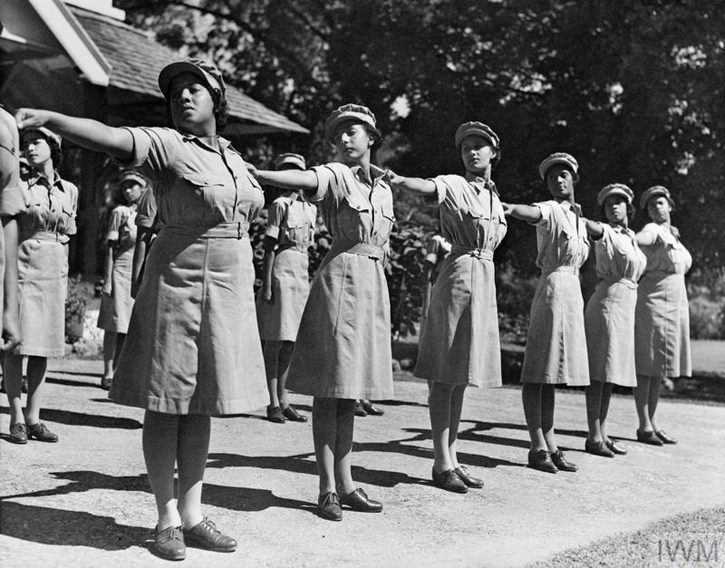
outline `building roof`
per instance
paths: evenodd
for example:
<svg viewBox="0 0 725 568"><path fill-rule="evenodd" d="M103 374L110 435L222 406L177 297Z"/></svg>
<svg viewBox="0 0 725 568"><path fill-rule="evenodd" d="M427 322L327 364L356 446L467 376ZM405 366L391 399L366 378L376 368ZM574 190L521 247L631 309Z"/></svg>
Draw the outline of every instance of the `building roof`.
<svg viewBox="0 0 725 568"><path fill-rule="evenodd" d="M100 51L111 65L109 87L132 92L142 96L163 100L157 81L158 73L165 65L182 57L177 51L157 43L148 33L135 28L115 19L75 7L70 7L73 13L81 23ZM244 94L240 89L227 85L227 100L232 120L226 131L234 130L233 120L237 119L245 123L244 133L259 133L281 131L299 133L308 133L309 131Z"/></svg>

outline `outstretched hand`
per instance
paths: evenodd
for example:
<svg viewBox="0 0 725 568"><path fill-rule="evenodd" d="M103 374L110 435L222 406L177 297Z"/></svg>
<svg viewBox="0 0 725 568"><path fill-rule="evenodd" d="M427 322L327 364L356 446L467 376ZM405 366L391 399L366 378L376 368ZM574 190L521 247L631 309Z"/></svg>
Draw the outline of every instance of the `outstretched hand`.
<svg viewBox="0 0 725 568"><path fill-rule="evenodd" d="M259 171L257 167L250 163L245 160L244 163L247 169L252 176L256 179L257 179L259 175Z"/></svg>
<svg viewBox="0 0 725 568"><path fill-rule="evenodd" d="M505 215L507 216L511 215L512 212L514 208L514 205L509 203L501 202L502 207Z"/></svg>
<svg viewBox="0 0 725 568"><path fill-rule="evenodd" d="M38 128L44 126L48 120L48 112L43 110L36 109L20 108L15 112L15 119L19 130L31 128Z"/></svg>
<svg viewBox="0 0 725 568"><path fill-rule="evenodd" d="M385 178L390 185L395 186L399 185L406 179L402 176L400 176L391 170L386 168L385 173Z"/></svg>

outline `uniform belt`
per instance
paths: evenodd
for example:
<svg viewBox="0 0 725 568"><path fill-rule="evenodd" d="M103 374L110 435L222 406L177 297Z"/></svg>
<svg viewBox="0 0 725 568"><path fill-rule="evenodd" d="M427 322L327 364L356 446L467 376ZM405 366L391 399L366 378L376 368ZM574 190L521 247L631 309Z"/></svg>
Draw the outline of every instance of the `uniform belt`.
<svg viewBox="0 0 725 568"><path fill-rule="evenodd" d="M570 273L575 275L579 275L579 267L573 266L557 266L559 267L547 268L542 268L542 276L547 276L555 272L566 273Z"/></svg>
<svg viewBox="0 0 725 568"><path fill-rule="evenodd" d="M44 241L60 242L62 244L68 243L70 239L68 235L63 234L52 231L36 231L31 234L29 238Z"/></svg>
<svg viewBox="0 0 725 568"><path fill-rule="evenodd" d="M212 226L204 225L166 225L161 228L160 233L168 233L173 235L188 236L199 238L232 238L241 239L248 237L249 223L245 222L233 222L229 223L220 223Z"/></svg>
<svg viewBox="0 0 725 568"><path fill-rule="evenodd" d="M617 283L627 285L631 287L637 288L637 283L634 279L626 277L619 278L613 277L602 278L602 281L609 285Z"/></svg>
<svg viewBox="0 0 725 568"><path fill-rule="evenodd" d="M493 260L493 251L485 249L469 247L454 244L451 248L451 255L455 256L462 255L468 255L477 258L485 260Z"/></svg>
<svg viewBox="0 0 725 568"><path fill-rule="evenodd" d="M378 261L384 259L384 251L381 247L367 243L362 243L344 240L333 240L329 254L332 257L344 252L368 257Z"/></svg>

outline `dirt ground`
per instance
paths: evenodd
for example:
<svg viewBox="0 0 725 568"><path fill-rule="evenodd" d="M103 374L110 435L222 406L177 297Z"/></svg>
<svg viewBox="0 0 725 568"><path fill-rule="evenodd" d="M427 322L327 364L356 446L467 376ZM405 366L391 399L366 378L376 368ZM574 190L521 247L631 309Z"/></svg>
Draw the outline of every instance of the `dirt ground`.
<svg viewBox="0 0 725 568"><path fill-rule="evenodd" d="M577 474L546 474L525 468L527 442L518 387L467 390L459 447L461 461L486 480L486 488L463 495L449 494L429 484L432 455L424 382L397 380L395 400L380 403L386 415L356 419L354 477L370 496L384 502L385 510L379 515L345 512L343 522L333 523L316 517L317 482L309 423L274 425L262 419L262 410L252 415L213 420L211 446L204 493L205 512L240 543L237 552L225 555L190 548L184 566L337 566L520 566L622 532L640 530L652 521L725 504L725 484L721 483L725 464L725 405L662 401L659 413L668 432L681 440L677 446L658 448L635 443L636 415L631 396L614 396L610 412L610 432L629 448L629 455L609 460L584 453L585 417L583 393L563 390L557 393L558 440L567 457L581 467ZM54 362L46 394L47 408L41 417L60 437L60 443L17 446L7 442L9 419L6 399L0 398L0 560L1 566L151 566L168 564L149 550L156 516L140 449L142 411L111 404L98 386L101 369L98 361ZM310 412L308 397L292 396L300 411ZM653 564L656 560L655 544L661 535L652 534Z"/></svg>

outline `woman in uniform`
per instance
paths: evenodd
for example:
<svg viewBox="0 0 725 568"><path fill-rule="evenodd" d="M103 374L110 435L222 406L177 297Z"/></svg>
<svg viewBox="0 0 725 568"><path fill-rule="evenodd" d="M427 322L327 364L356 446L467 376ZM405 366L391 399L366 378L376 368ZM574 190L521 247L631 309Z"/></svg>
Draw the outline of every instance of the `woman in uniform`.
<svg viewBox="0 0 725 568"><path fill-rule="evenodd" d="M106 252L104 268L104 279L98 323L98 327L104 330L103 350L104 358L104 375L101 381L101 387L106 390L110 389L113 375L113 371L124 344L133 304L131 293L133 258L137 234L136 217L137 204L142 194L148 188L148 182L144 176L134 171L125 171L118 177L117 185L124 202L118 205L112 210L105 238Z"/></svg>
<svg viewBox="0 0 725 568"><path fill-rule="evenodd" d="M319 486L318 513L324 518L337 521L342 519L342 504L356 511L380 512L383 504L368 498L363 489L355 486L351 471L351 460L356 399L387 399L393 394L390 330L390 300L382 264L384 252L394 222L392 193L382 170L371 164L371 148L382 140L373 113L365 106L349 104L337 108L328 118L325 127L325 138L335 145L340 160L304 171L256 171L257 180L288 189L302 189L310 201L318 203L333 241L313 282L303 315L289 370L288 389L313 396L313 435L320 482Z"/></svg>
<svg viewBox="0 0 725 568"><path fill-rule="evenodd" d="M587 229L595 240L596 272L599 279L595 292L588 301L585 312L585 323L590 380L591 384L586 389L588 436L585 443L585 452L606 457L627 453L625 448L608 436L605 426L613 385L636 387L636 379L634 345L635 309L637 298L637 283L645 268L646 258L637 244L634 233L629 227L629 221L634 212L632 190L624 184L615 183L606 186L597 194L597 203L602 209L608 223L587 222Z"/></svg>
<svg viewBox="0 0 725 568"><path fill-rule="evenodd" d="M523 407L531 442L528 458L528 467L551 473L559 471L577 471L577 466L566 460L556 443L554 429L555 385L562 384L585 386L589 384L589 377L583 312L584 307L579 278L579 269L588 257L589 241L585 222L575 201L575 185L578 180L578 163L570 154L556 153L547 157L539 166L540 178L544 180L553 199L531 205L503 204L506 214L535 225L537 232L537 264L542 271L532 304L521 378Z"/></svg>
<svg viewBox="0 0 725 568"><path fill-rule="evenodd" d="M226 121L225 87L219 69L196 58L169 64L159 74L159 87L167 101L174 128L113 128L92 120L70 117L51 112L21 109L16 115L20 128L49 125L80 146L107 153L127 167L137 167L151 180L162 227L148 257L143 280L136 299L123 352L120 356L109 397L120 404L144 408L143 451L158 513L155 540L156 553L167 559L180 560L186 556L186 544L227 553L236 549L236 540L220 532L201 512L201 494L209 444L211 415L239 414L266 405L264 365L257 327L245 324L256 319L253 291L254 272L248 226L263 206L263 194L257 182L250 175L240 154L218 132ZM178 501L174 492L174 472L178 466Z"/></svg>
<svg viewBox="0 0 725 568"><path fill-rule="evenodd" d="M491 170L499 158L499 138L490 127L480 122L467 122L458 127L454 138L466 171L466 175L444 175L429 179L401 177L389 171L389 178L394 188L405 189L421 195L436 195L439 204L441 233L451 246L432 291L426 324L420 340L418 359L413 375L429 380L429 409L434 450L432 478L435 485L451 492L465 493L471 488L481 488L484 481L471 475L457 459L456 442L466 386L501 386L501 361L493 257L494 251L506 234L507 224L495 185L491 180Z"/></svg>
<svg viewBox="0 0 725 568"><path fill-rule="evenodd" d="M21 136L22 149L32 171L31 176L21 184L25 206L18 218L19 228L18 262L19 266L19 317L22 342L13 352L6 355L4 368L11 415L10 441L24 445L29 438L53 443L58 441L58 436L50 431L39 419L48 358L65 356L65 306L68 276L68 241L76 232L75 218L78 200L78 188L73 184L60 178L56 170L61 160L61 137L40 125L22 131ZM27 371L28 389L26 410L24 416L20 396L23 357L27 357Z"/></svg>
<svg viewBox="0 0 725 568"><path fill-rule="evenodd" d="M257 298L257 314L261 339L264 343L264 355L270 403L267 408L267 419L275 423L283 423L288 420L298 422L307 422L307 417L300 414L288 403L286 385L290 361L303 311L309 292L308 249L313 239L316 222L316 207L302 198L299 191L287 190L285 194L275 199L269 209L264 243L265 253L263 282ZM304 156L287 153L279 156L275 161L275 170L306 170Z"/></svg>
<svg viewBox="0 0 725 568"><path fill-rule="evenodd" d="M651 445L674 444L678 441L664 432L655 417L658 404L662 378L691 377L691 358L688 302L684 276L692 264L691 255L680 241L678 230L671 225L671 216L674 206L668 189L662 186L653 186L641 195L640 204L651 220L635 237L647 258L647 266L639 285L635 324L635 339L637 384L634 393L639 422L637 437L639 441Z"/></svg>

